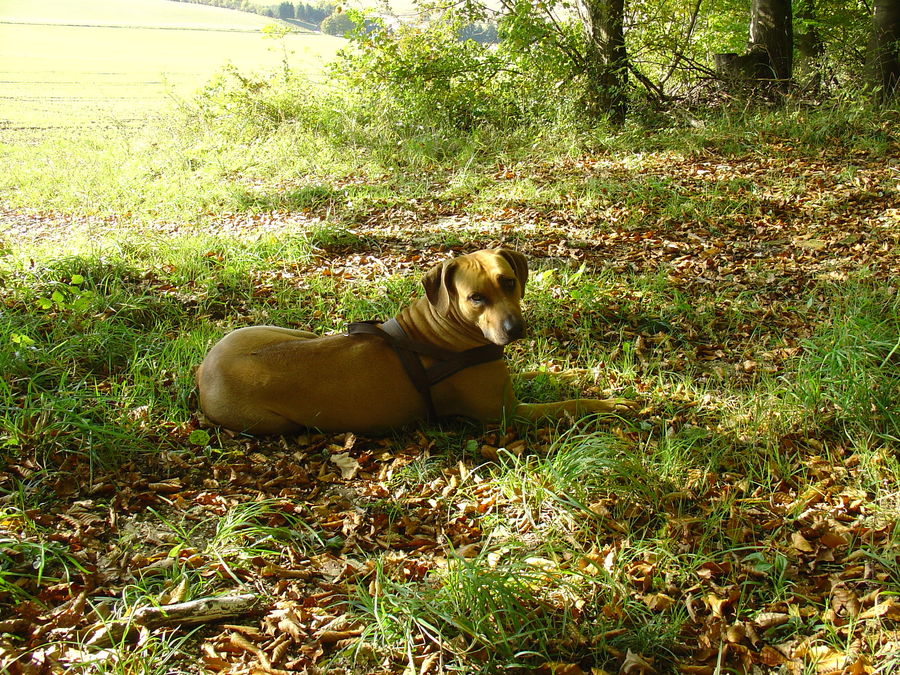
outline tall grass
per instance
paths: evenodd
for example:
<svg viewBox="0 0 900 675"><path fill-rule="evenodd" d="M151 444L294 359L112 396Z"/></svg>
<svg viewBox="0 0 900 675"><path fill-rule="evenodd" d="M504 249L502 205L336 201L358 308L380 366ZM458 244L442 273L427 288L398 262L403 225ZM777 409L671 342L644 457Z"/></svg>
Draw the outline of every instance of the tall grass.
<svg viewBox="0 0 900 675"><path fill-rule="evenodd" d="M194 99L184 102L175 117L161 118L142 129L123 128L45 136L22 145L12 142L0 146L0 191L13 207L39 206L75 213L128 214L139 220L208 219L210 213L238 213L309 209L349 220L371 208L408 204L421 199L471 202L482 210L521 200L578 209L585 213L619 199L641 202L654 191L668 198L675 187L652 177L634 185L606 179L576 183L566 178L530 186L527 178L496 183L497 168L531 162L538 156L545 165L590 152L626 153L661 150L683 156L702 154L709 148L739 156L786 142L815 153L825 139L831 149L888 154L897 111L850 103L838 108L790 106L776 112L757 110L711 115L700 124L673 116L650 129L639 122L613 133L602 125L586 125L573 114L524 117L511 127L489 119L462 129L451 129L439 115L409 118L407 111L386 97L356 96L334 85L325 87L288 72L266 77L246 75L231 69L224 71ZM749 187L736 185L718 198L701 200L685 197L672 218L695 217L697 209L746 208L731 197Z"/></svg>
<svg viewBox="0 0 900 675"><path fill-rule="evenodd" d="M789 394L795 397L802 408L803 422L818 427L831 429L842 437L875 438L888 442L900 442L900 418L897 414L897 403L900 399L900 297L895 289L879 283L855 281L828 289L830 312L814 334L804 343L797 370L796 378L789 386Z"/></svg>
<svg viewBox="0 0 900 675"><path fill-rule="evenodd" d="M467 560L454 558L433 583L409 584L394 580L379 565L371 588L358 587L350 602L351 611L369 624L363 638L380 647L395 650L400 658L407 654L412 665L412 654L419 651L424 643L430 649L437 647L455 655L461 663L469 664L468 672L495 672L499 669L526 667L569 631L571 618L540 599L539 588L547 582L543 573L520 563L495 569L486 568L483 560Z"/></svg>

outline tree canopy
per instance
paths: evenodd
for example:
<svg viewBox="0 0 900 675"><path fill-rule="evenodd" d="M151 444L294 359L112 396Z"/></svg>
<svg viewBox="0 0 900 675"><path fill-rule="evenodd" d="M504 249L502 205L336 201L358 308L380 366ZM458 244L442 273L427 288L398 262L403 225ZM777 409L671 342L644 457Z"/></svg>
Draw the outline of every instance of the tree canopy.
<svg viewBox="0 0 900 675"><path fill-rule="evenodd" d="M839 91L873 90L880 96L892 96L900 79L897 42L900 32L900 0L878 0L873 8L861 1L809 0L755 0L750 7L736 0L566 0L552 5L530 0L502 0L499 9L473 2L451 7L424 3L419 6L427 22L388 28L382 23L356 33L353 39L362 52L353 66L362 68L361 78L378 77L390 87L403 88L400 73L382 69L389 54L406 53L405 63L422 62L414 67L426 89L454 91L464 82L491 82L492 95L503 98L514 89L521 108L546 111L548 101L577 108L587 118L607 117L615 123L623 122L629 102L641 101L660 106L678 101L740 96L773 100L784 95L818 96ZM474 22L496 23L500 46L460 48L451 44L457 37L456 29ZM480 95L480 84L471 93Z"/></svg>

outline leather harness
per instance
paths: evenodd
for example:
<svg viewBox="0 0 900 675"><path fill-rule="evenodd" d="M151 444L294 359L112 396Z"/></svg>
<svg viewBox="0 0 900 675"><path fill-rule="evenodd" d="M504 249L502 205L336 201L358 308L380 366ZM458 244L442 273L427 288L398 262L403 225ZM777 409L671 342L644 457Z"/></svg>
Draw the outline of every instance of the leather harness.
<svg viewBox="0 0 900 675"><path fill-rule="evenodd" d="M462 370L477 365L501 359L505 350L501 345L489 344L458 352L449 350L427 343L409 339L395 318L383 323L376 321L357 322L349 324L347 328L347 335L365 334L378 336L387 342L396 352L408 376L426 405L428 422L435 422L438 416L431 393L431 387ZM419 356L424 356L434 359L435 363L425 369Z"/></svg>

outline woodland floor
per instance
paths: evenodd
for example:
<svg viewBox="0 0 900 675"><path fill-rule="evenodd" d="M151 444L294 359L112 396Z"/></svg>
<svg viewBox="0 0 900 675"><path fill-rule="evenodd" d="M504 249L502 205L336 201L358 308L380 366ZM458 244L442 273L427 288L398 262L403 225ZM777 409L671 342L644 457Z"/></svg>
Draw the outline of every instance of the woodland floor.
<svg viewBox="0 0 900 675"><path fill-rule="evenodd" d="M385 650L344 603L361 586L377 597L380 573L401 583L423 582L454 559L483 559L486 570L504 554L485 523L500 517L522 541L546 535L513 493L491 478L499 447L519 456L546 456L559 428L484 430L466 426L412 429L386 438L313 434L259 440L207 428L214 452L199 452L190 438L202 426L196 413L189 421L142 431L165 450L140 454L114 468L95 466L79 453L34 457L24 448L4 452L0 482L8 507L20 484L42 477L46 497L22 518L0 521L3 541L56 542L78 565L67 578L20 576L21 602L7 591L0 596L0 649L9 672L38 673L78 667L86 673L117 650L146 642L147 628L110 629L101 609L126 596L135 580L187 569L216 593L251 593L259 599L252 614L202 625L181 648L188 656L167 668L228 673L313 672L339 650L358 647L356 672L437 673L459 663L440 639L429 640L425 630L409 654ZM295 265L295 274L374 280L387 272L415 274L450 255L498 245L514 246L532 260L585 266L612 279L644 275L678 290L688 304L723 310L749 299L743 321L674 326L685 339L669 345L666 336L674 330L632 313L614 315L602 340L629 339L635 350L634 390L645 397L637 417L602 426L638 450L651 429L694 427L720 433L704 404L687 396L675 413L641 377L642 364L664 347L663 369L673 371L695 362L733 389L752 388L761 374L777 374L821 321L821 305L801 309L813 288L850 279L866 268L871 278L895 288L900 264L900 161L868 156L710 156L688 159L649 155L630 166L597 157L531 168L533 181L586 181L599 174L666 178L664 191L685 195L682 213L614 204L593 212L513 202L492 213L469 213L465 205L436 202L379 210L347 226L348 239L321 245L313 259ZM855 486L854 475L865 470L851 446L831 429L803 429L776 440L805 478L786 475L765 490L749 485L739 460L717 473L687 475L648 512L624 508L614 490L591 503L595 543L573 556L528 558L538 574L600 576L615 569L625 597L646 607L650 616L680 611L677 637L664 655L622 647L613 633L634 628L614 600L586 605L577 598L549 597L535 603L536 611L563 612L574 622L553 655L518 672L596 673L713 672L872 673L900 650L898 487L885 486L893 501L875 503ZM771 573L731 551L699 557L694 568L668 577L651 550L630 551L630 541L651 519L690 549L704 538L705 517L727 496L735 498L721 527L746 550L777 552L787 562L792 591L756 605L746 590ZM116 221L53 214L0 211L6 246L62 241L80 228L99 237L120 227ZM244 556L206 546L220 535L207 528L242 507L257 527L295 527L298 542ZM220 235L296 229L325 215L310 212L220 216L206 226ZM749 192L742 208L734 208L733 194L717 208L714 186L741 181ZM758 184L776 184L772 176L804 186L794 194L759 192ZM471 641L466 666L474 671L490 646ZM565 350L567 334L564 320L543 334ZM259 269L257 300L264 301L273 272ZM29 562L19 549L3 559L7 572ZM601 640L578 626L605 621L611 626ZM587 383L581 388L589 395L616 386L601 375L603 386ZM176 586L157 597L160 604L185 597ZM310 547L299 521L326 545ZM190 537L174 538L169 524L177 520ZM179 231L175 224L141 226L162 233ZM512 168L495 175L497 182L517 178ZM883 443L884 456L896 458L897 444ZM148 274L146 283L163 291L165 283ZM410 467L433 466L416 480ZM251 514L254 503L267 505L259 519ZM618 298L636 293L620 282Z"/></svg>

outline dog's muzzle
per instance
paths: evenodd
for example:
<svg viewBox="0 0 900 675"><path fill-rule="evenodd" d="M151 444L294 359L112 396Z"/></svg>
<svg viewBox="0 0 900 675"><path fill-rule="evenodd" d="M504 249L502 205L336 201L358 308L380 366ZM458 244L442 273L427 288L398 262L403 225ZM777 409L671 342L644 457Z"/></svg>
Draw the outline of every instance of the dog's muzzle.
<svg viewBox="0 0 900 675"><path fill-rule="evenodd" d="M525 336L525 329L524 322L519 318L510 316L504 319L502 323L502 327L506 338L506 344L522 338Z"/></svg>

